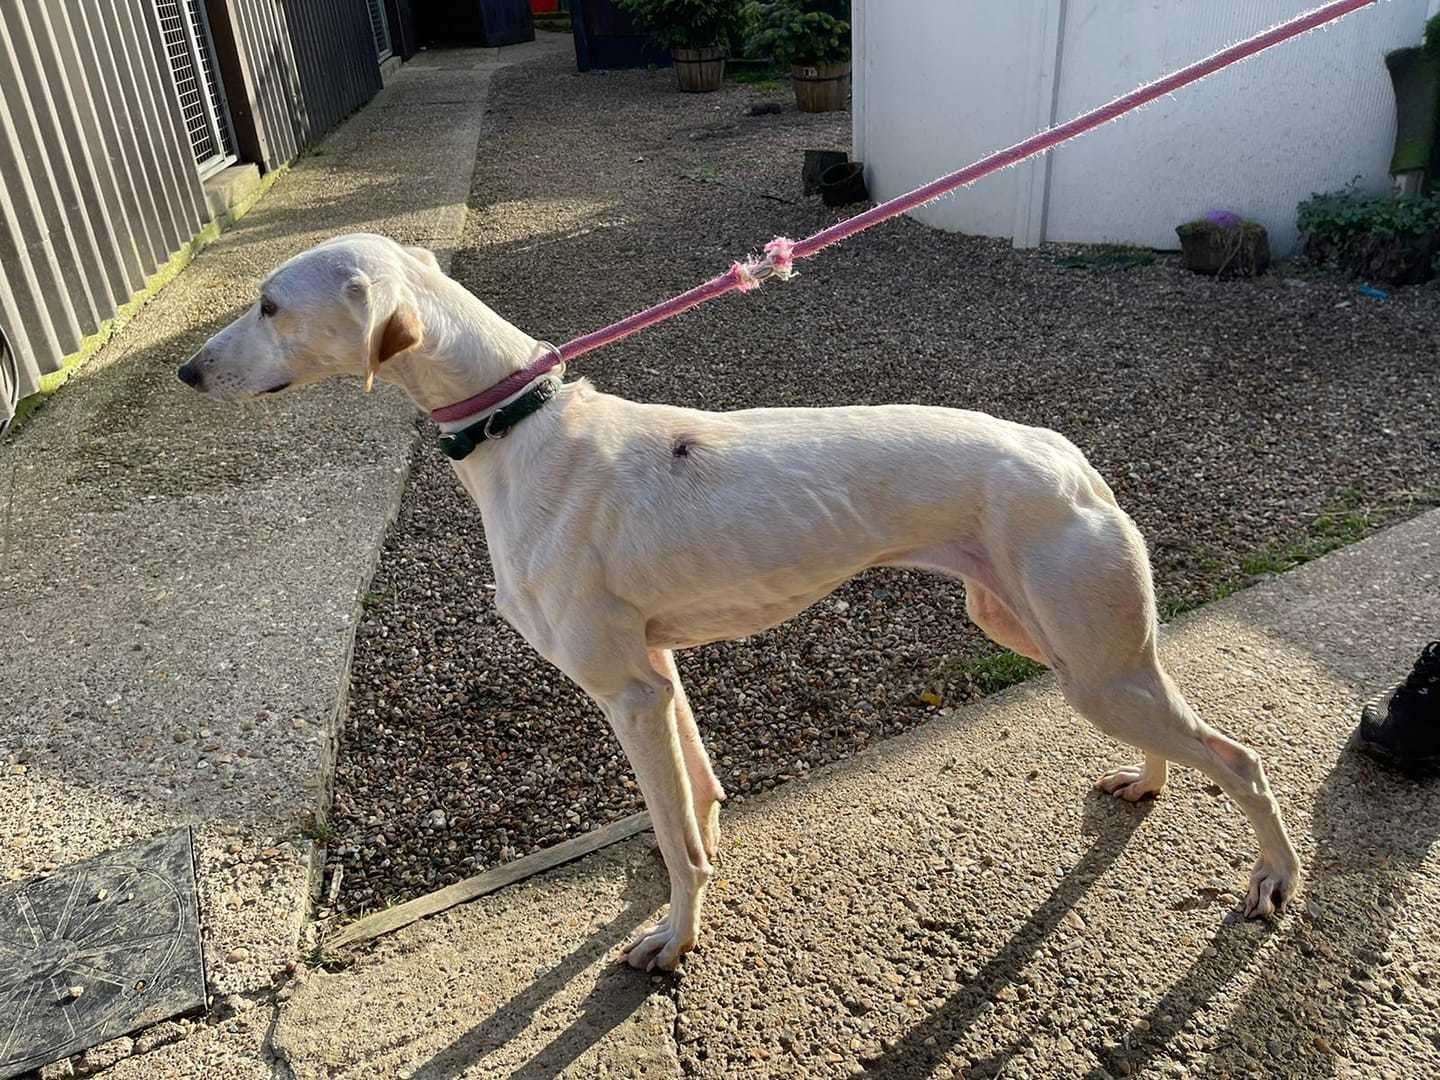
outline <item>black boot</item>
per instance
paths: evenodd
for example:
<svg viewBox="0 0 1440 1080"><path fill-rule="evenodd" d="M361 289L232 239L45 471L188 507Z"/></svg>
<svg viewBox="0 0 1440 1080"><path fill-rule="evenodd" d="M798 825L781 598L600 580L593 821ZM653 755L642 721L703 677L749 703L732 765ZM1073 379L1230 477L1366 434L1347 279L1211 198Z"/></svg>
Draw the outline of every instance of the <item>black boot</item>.
<svg viewBox="0 0 1440 1080"><path fill-rule="evenodd" d="M1416 778L1440 776L1440 640L1426 646L1410 674L1404 682L1379 695L1364 706L1359 729L1359 745L1364 751L1384 764Z"/></svg>

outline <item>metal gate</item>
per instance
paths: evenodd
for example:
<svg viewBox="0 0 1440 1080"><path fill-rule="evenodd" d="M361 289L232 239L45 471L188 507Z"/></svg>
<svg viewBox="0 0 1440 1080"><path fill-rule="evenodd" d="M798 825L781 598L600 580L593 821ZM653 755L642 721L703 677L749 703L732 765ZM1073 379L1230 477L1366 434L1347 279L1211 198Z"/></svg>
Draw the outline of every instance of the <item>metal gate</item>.
<svg viewBox="0 0 1440 1080"><path fill-rule="evenodd" d="M385 9L384 0L368 0L371 25L378 59L382 63L390 58L393 54L393 49L387 15Z"/></svg>
<svg viewBox="0 0 1440 1080"><path fill-rule="evenodd" d="M197 169L203 178L234 162L234 146L223 90L217 77L213 46L203 0L155 0L155 7L187 134Z"/></svg>

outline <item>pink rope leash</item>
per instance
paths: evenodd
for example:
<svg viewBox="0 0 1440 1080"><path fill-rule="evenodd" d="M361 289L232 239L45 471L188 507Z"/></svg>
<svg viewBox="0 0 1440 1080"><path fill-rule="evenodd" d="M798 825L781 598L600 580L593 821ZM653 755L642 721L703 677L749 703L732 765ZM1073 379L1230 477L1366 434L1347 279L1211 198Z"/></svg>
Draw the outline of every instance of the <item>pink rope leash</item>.
<svg viewBox="0 0 1440 1080"><path fill-rule="evenodd" d="M787 280L794 274L794 261L810 258L827 247L1003 169L1037 155L1231 65L1372 4L1378 0L1336 0L1225 49L1062 124L1056 126L825 229L799 242L777 237L766 245L763 257L735 263L726 272L686 292L555 348L550 346L539 359L482 394L431 413L436 420L460 419L500 402L552 368L729 293L751 291L772 277Z"/></svg>

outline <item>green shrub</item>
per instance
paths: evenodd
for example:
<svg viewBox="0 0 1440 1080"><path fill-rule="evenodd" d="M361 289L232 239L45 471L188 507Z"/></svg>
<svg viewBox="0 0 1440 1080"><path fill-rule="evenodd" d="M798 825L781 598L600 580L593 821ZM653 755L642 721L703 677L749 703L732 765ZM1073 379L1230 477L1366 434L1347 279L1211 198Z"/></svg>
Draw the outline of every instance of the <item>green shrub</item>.
<svg viewBox="0 0 1440 1080"><path fill-rule="evenodd" d="M1319 263L1333 263L1357 275L1392 284L1412 284L1427 280L1435 274L1435 263L1440 254L1440 193L1428 195L1371 194L1360 191L1353 183L1342 191L1313 195L1297 207L1297 225L1304 238L1304 254Z"/></svg>
<svg viewBox="0 0 1440 1080"><path fill-rule="evenodd" d="M673 49L697 49L729 44L742 26L741 13L742 0L616 0L616 4L663 47Z"/></svg>
<svg viewBox="0 0 1440 1080"><path fill-rule="evenodd" d="M1372 194L1359 191L1353 184L1338 192L1314 194L1297 207L1297 227L1309 239L1324 243L1338 243L1362 234L1383 238L1411 235L1419 237L1440 227L1440 194L1427 196L1411 195Z"/></svg>
<svg viewBox="0 0 1440 1080"><path fill-rule="evenodd" d="M851 55L850 0L749 0L744 10L753 27L749 50L753 55L769 55L782 64L805 64L838 63L848 61Z"/></svg>

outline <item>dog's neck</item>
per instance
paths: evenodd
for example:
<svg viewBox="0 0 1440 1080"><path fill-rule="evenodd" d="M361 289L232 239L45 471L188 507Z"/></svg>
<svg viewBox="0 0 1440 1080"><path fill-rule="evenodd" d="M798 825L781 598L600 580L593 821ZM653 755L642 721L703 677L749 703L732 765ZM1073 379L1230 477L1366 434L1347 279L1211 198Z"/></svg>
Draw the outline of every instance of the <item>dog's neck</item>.
<svg viewBox="0 0 1440 1080"><path fill-rule="evenodd" d="M379 377L402 387L419 407L429 412L480 393L531 362L539 346L536 340L510 324L452 278L435 275L444 284L428 283L426 289L416 291L417 314L424 331L420 345L381 364Z"/></svg>

